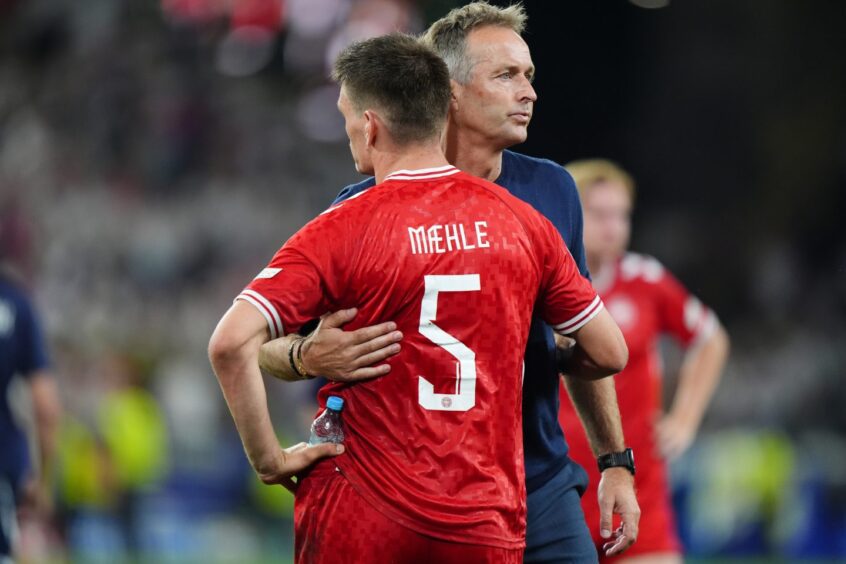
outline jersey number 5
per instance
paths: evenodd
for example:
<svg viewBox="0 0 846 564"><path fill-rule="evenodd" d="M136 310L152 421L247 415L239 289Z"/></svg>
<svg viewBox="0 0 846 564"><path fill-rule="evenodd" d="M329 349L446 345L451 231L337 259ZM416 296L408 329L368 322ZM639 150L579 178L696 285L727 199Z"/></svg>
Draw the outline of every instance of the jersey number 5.
<svg viewBox="0 0 846 564"><path fill-rule="evenodd" d="M459 292L480 291L480 278L478 274L464 275L425 275L425 290L422 302L419 329L420 333L457 359L455 393L449 394L435 393L433 384L424 377L419 375L418 398L419 405L428 410L447 411L467 411L475 405L476 372L475 353L463 343L433 323L437 315L438 293L443 292Z"/></svg>

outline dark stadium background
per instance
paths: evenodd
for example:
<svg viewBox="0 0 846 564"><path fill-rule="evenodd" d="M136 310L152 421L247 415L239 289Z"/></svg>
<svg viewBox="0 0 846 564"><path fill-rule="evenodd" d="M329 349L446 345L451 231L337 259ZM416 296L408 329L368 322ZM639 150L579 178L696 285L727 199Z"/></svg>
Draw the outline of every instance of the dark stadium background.
<svg viewBox="0 0 846 564"><path fill-rule="evenodd" d="M130 1L2 0L0 4L0 227L3 255L23 273L46 319L66 412L57 485L58 517L55 528L25 527L24 543L35 561L58 560L64 553L80 561L110 562L137 554L152 561L284 560L290 556L290 495L258 486L252 479L204 355L214 324L235 294L288 236L325 207L343 185L357 180L334 106L337 90L324 78L331 53L353 38L402 28L416 33L459 1L287 0L279 11L201 0ZM596 156L612 158L631 171L638 182L633 249L656 256L717 311L732 337L732 358L697 445L673 468L675 498L687 549L696 561L785 561L846 559L846 373L846 236L841 224L846 208L846 13L838 0L673 1L659 10L635 6L667 2L609 0L527 1L529 42L537 69L538 102L528 142L518 150L559 161ZM313 410L308 386L268 383L283 443L302 439ZM668 343L669 373L679 353Z"/></svg>

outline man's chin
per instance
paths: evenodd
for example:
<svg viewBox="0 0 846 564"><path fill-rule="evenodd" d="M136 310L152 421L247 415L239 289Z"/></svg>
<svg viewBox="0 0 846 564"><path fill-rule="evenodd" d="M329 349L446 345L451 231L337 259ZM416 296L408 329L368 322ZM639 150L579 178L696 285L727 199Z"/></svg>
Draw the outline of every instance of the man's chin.
<svg viewBox="0 0 846 564"><path fill-rule="evenodd" d="M528 133L527 128L520 128L520 129L509 131L506 140L507 144L506 147L520 144L526 141L528 137Z"/></svg>

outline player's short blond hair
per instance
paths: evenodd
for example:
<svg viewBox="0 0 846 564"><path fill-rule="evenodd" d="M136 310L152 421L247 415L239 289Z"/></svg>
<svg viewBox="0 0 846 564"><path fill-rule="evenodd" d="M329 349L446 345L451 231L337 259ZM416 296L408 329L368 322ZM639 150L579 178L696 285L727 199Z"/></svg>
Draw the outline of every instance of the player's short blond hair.
<svg viewBox="0 0 846 564"><path fill-rule="evenodd" d="M587 194L595 185L610 181L621 183L625 188L633 204L635 200L635 183L631 175L616 163L606 159L585 159L570 162L564 166L572 176L576 184L580 196L583 200Z"/></svg>
<svg viewBox="0 0 846 564"><path fill-rule="evenodd" d="M423 35L421 40L433 48L446 62L450 73L450 77L462 84L469 80L473 64L465 55L466 41L468 35L474 29L485 26L494 26L508 28L521 35L526 26L527 16L522 5L517 3L504 8L491 5L484 0L480 0L452 10L447 15L433 23Z"/></svg>

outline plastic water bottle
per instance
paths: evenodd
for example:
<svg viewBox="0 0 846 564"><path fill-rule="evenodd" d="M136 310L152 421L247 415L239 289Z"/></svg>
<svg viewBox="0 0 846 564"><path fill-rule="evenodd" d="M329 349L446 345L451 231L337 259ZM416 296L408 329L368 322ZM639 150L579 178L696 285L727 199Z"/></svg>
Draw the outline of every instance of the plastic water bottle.
<svg viewBox="0 0 846 564"><path fill-rule="evenodd" d="M336 396L330 396L327 401L327 406L324 412L312 422L310 438L308 444L313 445L324 443L342 443L344 439L344 435L341 418L341 412L343 408L344 402L343 398Z"/></svg>

